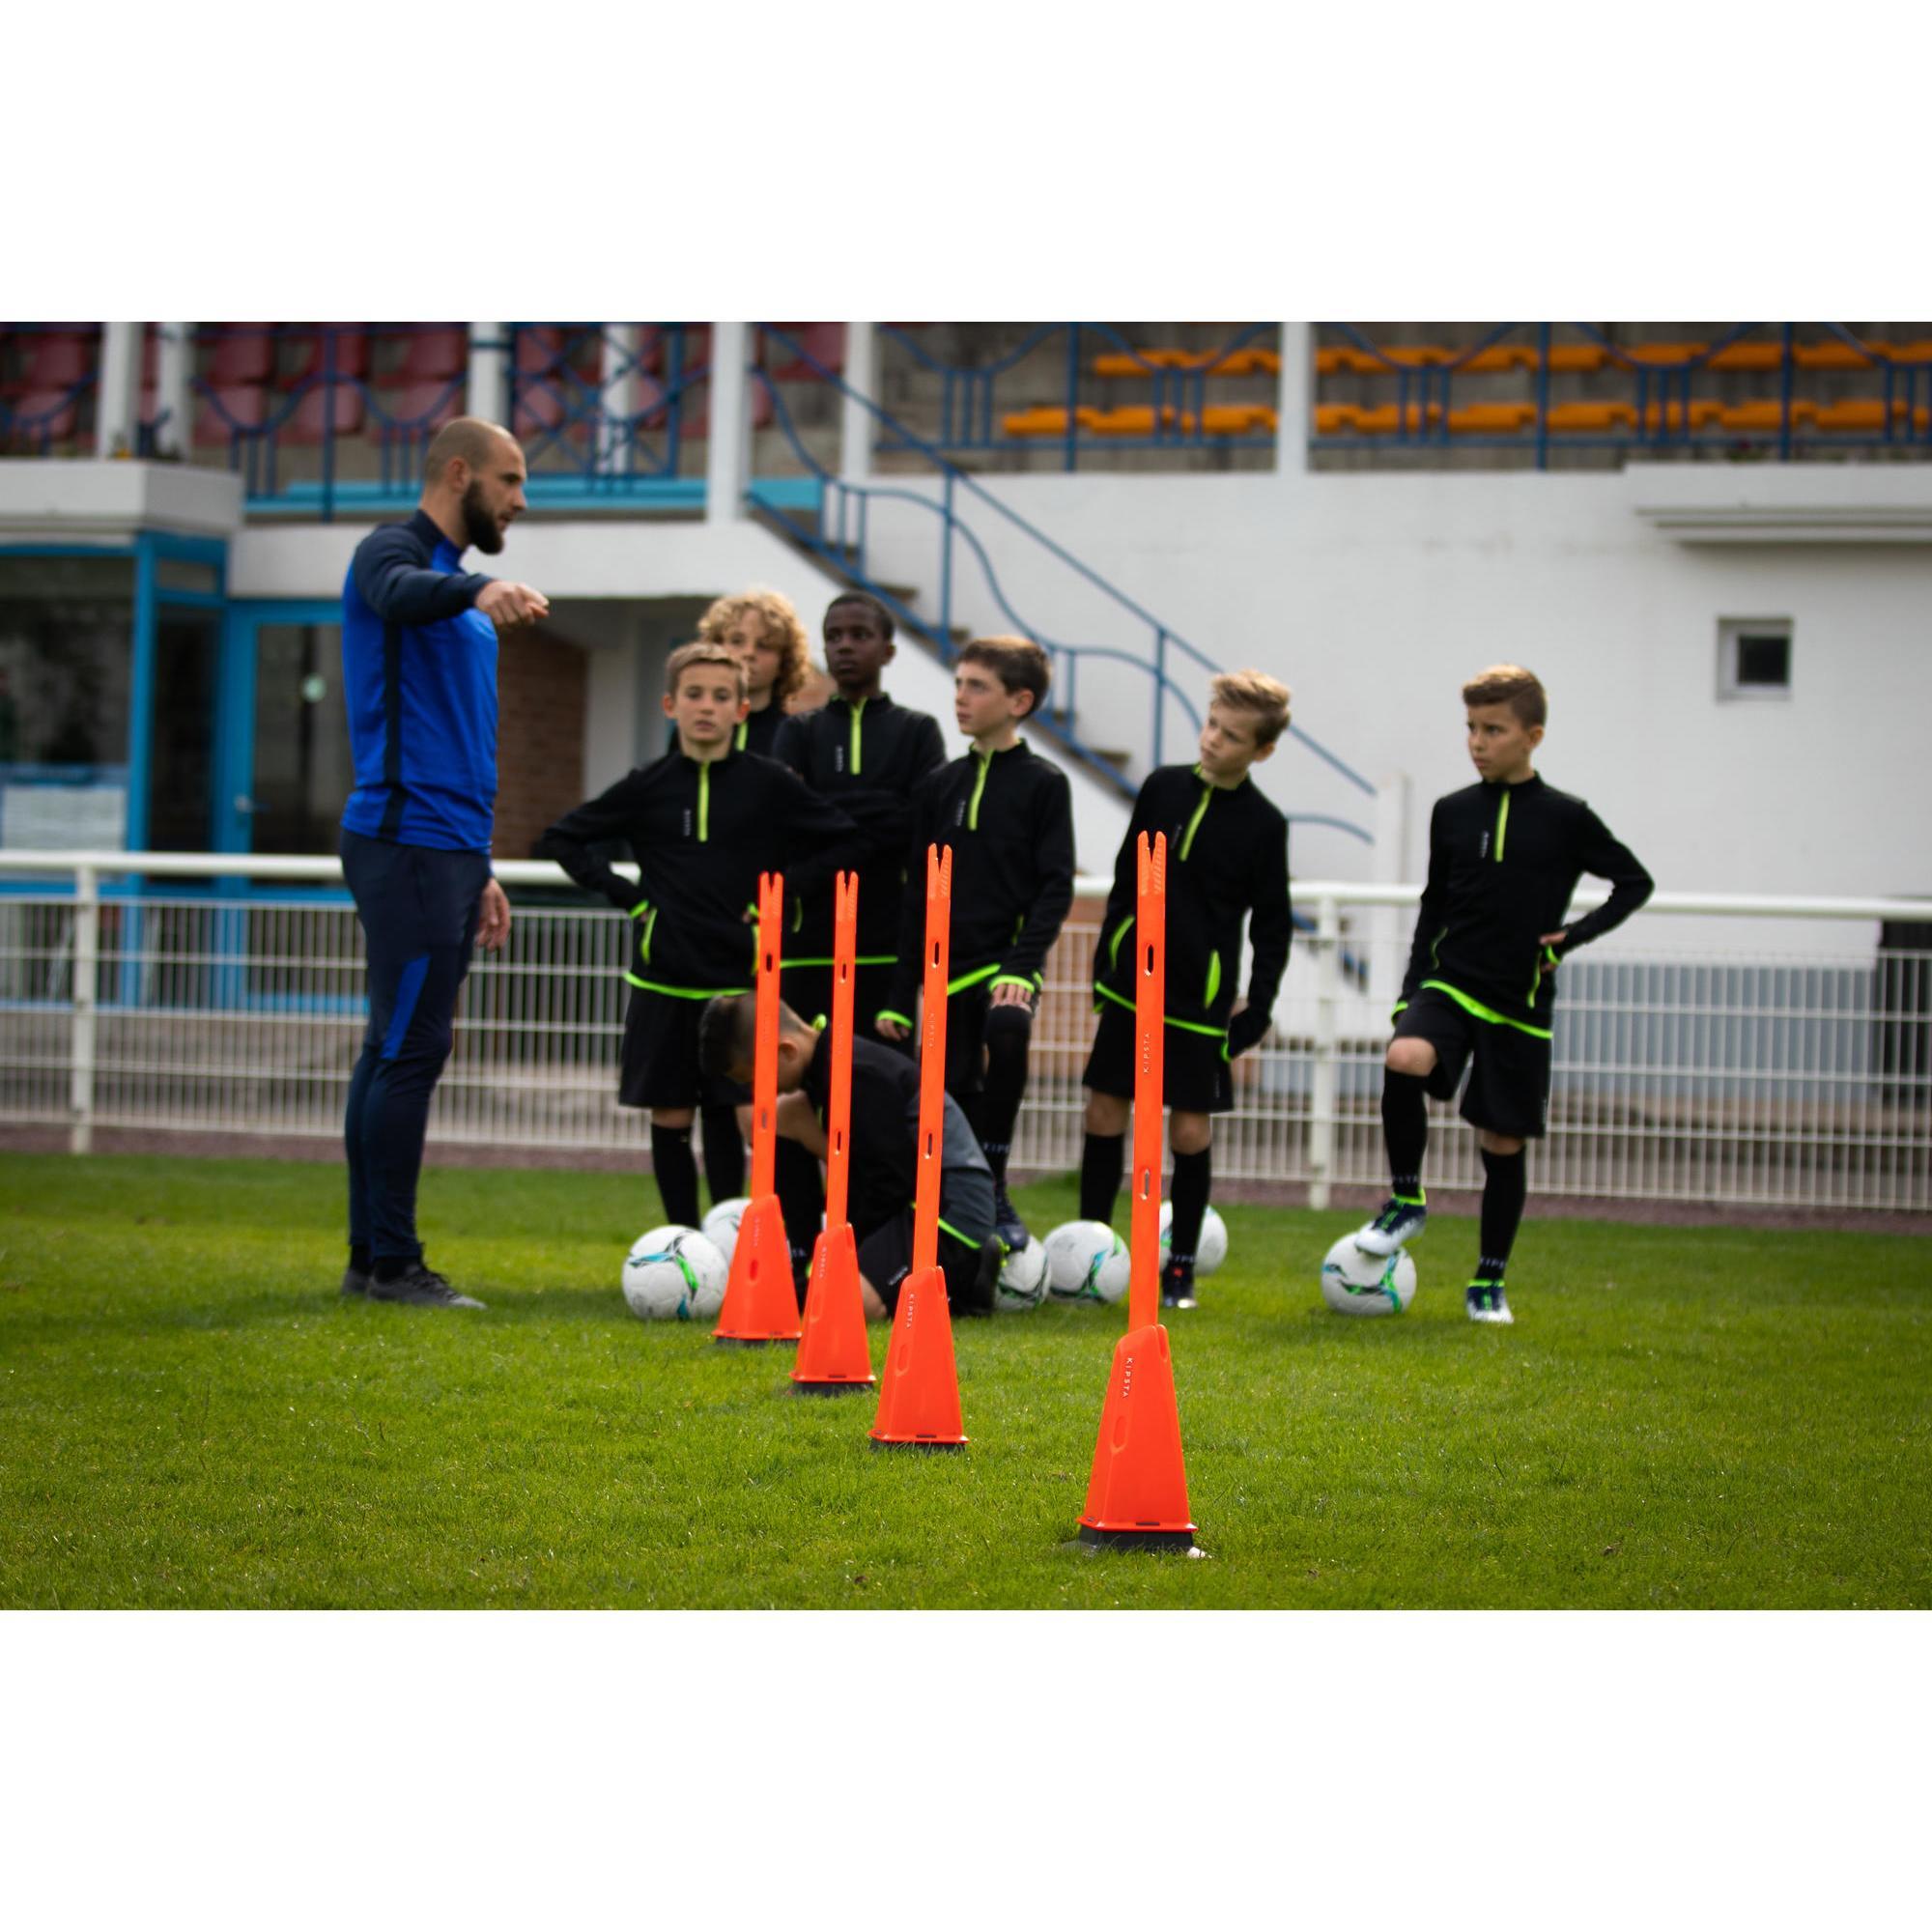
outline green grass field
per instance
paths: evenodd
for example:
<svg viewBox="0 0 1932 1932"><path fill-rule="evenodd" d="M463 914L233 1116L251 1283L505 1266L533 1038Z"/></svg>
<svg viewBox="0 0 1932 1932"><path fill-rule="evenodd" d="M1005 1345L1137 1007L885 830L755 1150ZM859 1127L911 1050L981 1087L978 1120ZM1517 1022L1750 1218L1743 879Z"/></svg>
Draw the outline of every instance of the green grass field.
<svg viewBox="0 0 1932 1932"><path fill-rule="evenodd" d="M1321 1253L1356 1216L1232 1207L1232 1256L1194 1312L1170 1319L1192 1507L1209 1561L1084 1550L1073 1546L1120 1310L1059 1307L955 1326L969 1449L957 1457L869 1450L870 1399L804 1400L788 1390L789 1351L721 1350L698 1327L634 1321L614 1285L627 1242L659 1216L649 1183L616 1176L438 1170L425 1175L421 1216L433 1261L491 1304L468 1317L340 1300L340 1174L319 1165L8 1155L0 1160L0 1605L63 1606L1925 1606L1932 1596L1932 1244L1907 1237L1530 1221L1513 1273L1514 1329L1476 1327L1461 1314L1474 1228L1445 1216L1415 1248L1423 1287L1406 1318L1350 1321L1323 1310L1313 1280ZM1074 1214L1071 1185L1037 1185L1017 1198L1038 1231Z"/></svg>

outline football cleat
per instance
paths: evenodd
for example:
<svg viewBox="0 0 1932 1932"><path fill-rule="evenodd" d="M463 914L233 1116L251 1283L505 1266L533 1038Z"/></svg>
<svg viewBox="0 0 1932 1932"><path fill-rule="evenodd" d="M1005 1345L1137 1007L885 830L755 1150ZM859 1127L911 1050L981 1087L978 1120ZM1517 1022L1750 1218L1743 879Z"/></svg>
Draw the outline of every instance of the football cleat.
<svg viewBox="0 0 1932 1932"><path fill-rule="evenodd" d="M1017 1252L1025 1247L1030 1237L1028 1229L1011 1203L1005 1185L1000 1184L996 1194L995 1233L1009 1252Z"/></svg>
<svg viewBox="0 0 1932 1932"><path fill-rule="evenodd" d="M1372 1221L1355 1236L1355 1246L1364 1253L1384 1257L1391 1255L1423 1233L1426 1225L1427 1209L1425 1205L1392 1196Z"/></svg>
<svg viewBox="0 0 1932 1932"><path fill-rule="evenodd" d="M1507 1301L1504 1283L1476 1281L1469 1284L1465 1291L1465 1308L1468 1318L1473 1321L1500 1324L1513 1324L1514 1318Z"/></svg>

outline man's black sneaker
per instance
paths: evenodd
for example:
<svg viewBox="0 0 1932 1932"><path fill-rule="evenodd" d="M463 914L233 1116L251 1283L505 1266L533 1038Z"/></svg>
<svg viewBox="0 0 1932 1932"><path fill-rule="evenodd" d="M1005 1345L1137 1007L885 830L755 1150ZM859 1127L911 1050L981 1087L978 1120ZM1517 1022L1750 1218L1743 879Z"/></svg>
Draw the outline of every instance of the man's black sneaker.
<svg viewBox="0 0 1932 1932"><path fill-rule="evenodd" d="M1170 1265L1163 1273L1161 1279L1161 1302L1163 1307L1181 1309L1192 1309L1198 1306L1195 1292L1195 1280L1191 1271Z"/></svg>
<svg viewBox="0 0 1932 1932"><path fill-rule="evenodd" d="M345 1296L367 1296L371 1290L372 1274L352 1264L345 1268L340 1287L340 1293Z"/></svg>
<svg viewBox="0 0 1932 1932"><path fill-rule="evenodd" d="M1427 1208L1421 1202L1407 1201L1392 1196L1372 1221L1357 1233L1354 1245L1362 1252L1379 1257L1387 1257L1423 1233L1427 1219Z"/></svg>
<svg viewBox="0 0 1932 1932"><path fill-rule="evenodd" d="M370 1299L418 1306L473 1309L481 1309L486 1305L474 1298L458 1293L443 1277L418 1264L392 1280L372 1279L368 1292Z"/></svg>
<svg viewBox="0 0 1932 1932"><path fill-rule="evenodd" d="M1005 1186L1001 1183L996 1190L996 1208L995 1231L1009 1252L1017 1252L1025 1247L1030 1237L1028 1229L1011 1203Z"/></svg>

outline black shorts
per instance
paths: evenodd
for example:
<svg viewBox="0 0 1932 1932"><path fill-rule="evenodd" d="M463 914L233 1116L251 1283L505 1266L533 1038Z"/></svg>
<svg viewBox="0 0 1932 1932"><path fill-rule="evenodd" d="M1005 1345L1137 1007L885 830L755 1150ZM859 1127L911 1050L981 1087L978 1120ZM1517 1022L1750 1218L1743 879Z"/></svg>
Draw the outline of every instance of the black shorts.
<svg viewBox="0 0 1932 1932"><path fill-rule="evenodd" d="M829 1023L832 1010L832 967L815 965L784 965L781 972L782 996L787 1006L810 1025L822 1014ZM855 1035L886 1044L908 1044L886 1041L873 1025L878 1013L888 1003L895 967L890 964L861 964L855 969L853 1013Z"/></svg>
<svg viewBox="0 0 1932 1932"><path fill-rule="evenodd" d="M1164 1106L1193 1113L1231 1112L1234 1102L1231 1065L1224 1053L1225 1036L1214 1037L1164 1024L1163 1091ZM1096 1035L1082 1077L1082 1085L1094 1092L1129 1100L1133 1097L1137 1053L1137 1016L1113 1001L1102 999Z"/></svg>
<svg viewBox="0 0 1932 1932"><path fill-rule="evenodd" d="M972 1246L942 1224L937 1236L937 1262L946 1282L949 1310L989 1312L993 1305L993 1288L1001 1262L1000 1244L990 1232L980 1246ZM914 1234L914 1214L911 1208L872 1229L858 1244L859 1272L877 1290L889 1312L895 1314L900 1290L911 1271Z"/></svg>
<svg viewBox="0 0 1932 1932"><path fill-rule="evenodd" d="M625 1023L620 1061L619 1103L625 1107L673 1109L749 1104L751 1090L723 1079L707 1079L700 1074L698 1052L699 1028L707 998L686 998L653 992L633 986Z"/></svg>
<svg viewBox="0 0 1932 1932"><path fill-rule="evenodd" d="M1466 1065L1471 1069L1459 1112L1474 1126L1511 1138L1533 1139L1544 1137L1553 1043L1508 1023L1480 1019L1437 988L1424 988L1398 1017L1394 1037L1425 1039L1435 1047L1438 1064L1426 1082L1429 1095L1443 1102L1454 1097Z"/></svg>

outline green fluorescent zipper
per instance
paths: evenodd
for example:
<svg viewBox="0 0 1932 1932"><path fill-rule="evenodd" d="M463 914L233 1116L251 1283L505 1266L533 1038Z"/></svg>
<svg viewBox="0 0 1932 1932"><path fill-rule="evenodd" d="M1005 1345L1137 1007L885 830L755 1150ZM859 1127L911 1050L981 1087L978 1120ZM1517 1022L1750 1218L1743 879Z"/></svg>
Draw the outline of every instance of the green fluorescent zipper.
<svg viewBox="0 0 1932 1932"><path fill-rule="evenodd" d="M1182 839L1179 857L1184 862L1190 855L1193 839L1213 794L1211 785L1204 784L1202 796L1189 822Z"/></svg>
<svg viewBox="0 0 1932 1932"><path fill-rule="evenodd" d="M977 831L980 803L985 784L991 762L991 753L980 757L980 768L976 781L968 814L968 830Z"/></svg>

